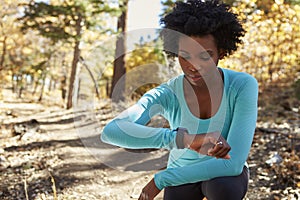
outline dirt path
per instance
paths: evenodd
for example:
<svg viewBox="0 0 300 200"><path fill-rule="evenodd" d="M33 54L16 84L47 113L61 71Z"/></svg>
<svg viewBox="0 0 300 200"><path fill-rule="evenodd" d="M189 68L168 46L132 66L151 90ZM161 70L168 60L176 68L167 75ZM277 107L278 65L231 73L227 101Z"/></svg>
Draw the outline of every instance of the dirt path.
<svg viewBox="0 0 300 200"><path fill-rule="evenodd" d="M1 173L0 180L1 184L0 189L0 199L26 199L26 194L31 199L55 199L55 195L59 199L137 199L141 189L159 168L163 168L166 162L166 151L155 151L140 153L130 151L103 144L100 140L99 133L102 127L101 123L96 123L90 118L87 113L79 112L74 115L72 111L68 111L56 109L51 110L38 106L23 103L18 105L8 104L6 105L2 104L2 114L11 115L13 107L13 115L22 115L17 118L13 117L10 119L2 120L2 133L0 139L0 167ZM23 124L27 125L33 119L38 120L38 130L34 127L28 127L25 134L13 136L10 132L12 124ZM26 115L26 109L33 111L31 115ZM102 119L105 113L101 113ZM161 199L162 195L161 193L158 199ZM152 167L148 165L151 163Z"/></svg>
<svg viewBox="0 0 300 200"><path fill-rule="evenodd" d="M92 114L78 110L74 116L73 111L67 111L57 107L45 107L41 105L8 103L2 103L0 107L1 112L0 157L0 199L6 200L25 199L86 199L91 200L96 199L123 200L137 199L139 192L158 170L165 168L167 156L167 151L129 151L101 143L99 135L102 128L112 116L105 104ZM275 132L265 132L269 129L258 129L254 140L253 147L249 159L251 174L250 187L246 199L299 199L300 180L299 176L300 168L299 157L293 154L290 145L290 139L287 134L279 134ZM283 159L280 163L272 166L267 165L266 162L275 151L279 153ZM12 135L13 123L16 127L25 126L26 132ZM156 199L162 199L163 191Z"/></svg>

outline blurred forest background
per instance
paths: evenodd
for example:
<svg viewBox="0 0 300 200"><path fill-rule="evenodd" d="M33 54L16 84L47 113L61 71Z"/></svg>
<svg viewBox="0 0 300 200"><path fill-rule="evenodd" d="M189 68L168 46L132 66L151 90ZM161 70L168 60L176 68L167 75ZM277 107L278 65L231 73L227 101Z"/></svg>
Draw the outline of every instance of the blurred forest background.
<svg viewBox="0 0 300 200"><path fill-rule="evenodd" d="M135 40L130 37L139 35L140 30L127 32L128 3L132 0L47 0L43 1L27 0L2 0L0 6L0 97L1 123L0 170L4 171L1 176L1 182L7 180L0 189L1 199L22 199L34 196L34 188L27 189L22 172L35 167L32 163L28 166L28 162L19 163L20 172L13 168L13 164L2 164L9 161L6 155L17 156L18 145L30 144L27 141L14 140L13 146L8 138L23 135L15 125L31 122L41 124L39 120L31 118L38 105L46 106L43 111L49 110L53 107L62 112L61 116L71 116L72 109L85 107L88 102L92 102L91 107L103 111L105 102L124 100L134 101L147 90L179 73L177 62L163 53L161 41L157 38L158 34L142 36ZM300 184L299 142L300 129L299 125L300 101L300 0L226 0L225 2L231 5L234 12L238 14L247 32L244 38L244 44L239 47L238 51L220 63L221 67L248 72L257 78L260 86L258 131L250 161L259 171L254 172L255 178L252 183L252 193L256 191L255 186L270 193L267 199L298 199ZM21 107L6 107L11 103L27 103L36 106L24 116L17 110ZM161 15L169 12L176 0L161 0L162 8ZM57 199L57 188L50 185L50 193ZM266 160L271 164L271 168L264 170ZM19 184L19 192L14 193L12 188ZM11 174L20 175L20 178L10 179ZM274 165L281 150L280 162ZM248 199L265 199L252 196ZM147 11L141 18L147 18ZM29 145L31 151L37 148ZM154 30L146 29L142 33ZM107 199L119 199L115 196ZM140 73L139 69L147 69ZM60 178L51 175L50 178ZM266 146L260 149L261 144ZM271 142L273 146L267 146Z"/></svg>
<svg viewBox="0 0 300 200"><path fill-rule="evenodd" d="M126 15L131 11L127 9L128 1L103 1L99 0L83 1L76 0L26 1L17 1L3 0L1 5L0 62L1 89L11 89L17 98L34 101L43 101L44 93L56 98L58 102L64 102L67 109L72 107L72 97L76 80L81 81L76 77L81 71L88 70L92 78L97 97L104 99L110 97L114 85L123 74L134 68L142 65L156 62L167 66L173 64L163 54L161 45L156 38L141 39L136 41L134 50L130 49L126 50L126 43L119 36L117 45L117 36L123 32L126 39ZM224 67L247 72L255 76L258 80L262 90L271 85L299 86L299 54L300 48L299 19L300 15L299 0L278 0L274 1L260 0L227 0L226 2L233 5L233 9L244 23L247 33L244 39L244 43L234 55L220 65ZM169 11L173 4L171 0L162 1L163 9L161 15ZM88 66L84 60L91 60L91 51L94 51L93 66Z"/></svg>

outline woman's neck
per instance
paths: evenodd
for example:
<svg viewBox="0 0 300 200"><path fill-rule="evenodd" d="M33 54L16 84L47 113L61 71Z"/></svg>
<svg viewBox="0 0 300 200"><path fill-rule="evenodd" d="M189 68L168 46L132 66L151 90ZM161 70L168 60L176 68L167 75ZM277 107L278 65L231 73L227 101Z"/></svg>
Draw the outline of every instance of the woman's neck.
<svg viewBox="0 0 300 200"><path fill-rule="evenodd" d="M210 93L215 91L217 92L221 90L223 90L224 84L224 78L223 73L221 69L218 69L217 73L213 74L211 78L207 79L207 78L202 80L200 84L196 85L193 84L189 82L189 80L185 78L185 84L189 85L188 87L193 89L193 92L196 94L201 94Z"/></svg>

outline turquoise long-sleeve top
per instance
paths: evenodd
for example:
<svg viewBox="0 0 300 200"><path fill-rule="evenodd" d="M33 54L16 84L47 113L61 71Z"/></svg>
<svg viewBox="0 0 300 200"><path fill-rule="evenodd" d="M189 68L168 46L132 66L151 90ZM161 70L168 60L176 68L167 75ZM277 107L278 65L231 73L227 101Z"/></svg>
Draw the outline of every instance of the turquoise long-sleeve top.
<svg viewBox="0 0 300 200"><path fill-rule="evenodd" d="M145 93L137 103L124 111L105 126L101 135L101 140L104 142L126 148L164 148L170 150L167 168L155 174L154 179L156 186L160 189L170 186L174 186L208 180L217 177L239 175L242 171L247 159L251 146L256 125L257 115L258 84L255 78L246 73L220 68L223 72L224 78L224 88L221 103L216 114L208 119L202 119L198 118L191 113L184 97L183 84L183 74L176 77ZM190 134L198 134L219 131L231 147L230 156L229 160L216 158L200 154L189 149L178 149L176 145L176 127L182 127L187 128ZM151 119L154 115L160 115L169 121L170 128L156 128L145 126Z"/></svg>

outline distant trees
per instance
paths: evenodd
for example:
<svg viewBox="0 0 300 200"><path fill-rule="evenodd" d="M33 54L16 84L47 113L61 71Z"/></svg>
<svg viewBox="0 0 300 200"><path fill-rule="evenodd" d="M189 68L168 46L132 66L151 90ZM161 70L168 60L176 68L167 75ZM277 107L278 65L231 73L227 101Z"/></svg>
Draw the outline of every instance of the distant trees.
<svg viewBox="0 0 300 200"><path fill-rule="evenodd" d="M22 30L37 30L39 34L51 40L55 44L59 42L65 43L67 42L72 43L73 49L73 56L70 75L67 102L67 109L72 107L72 101L75 79L80 53L80 42L82 38L83 30L87 30L94 26L100 26L101 21L96 16L102 13L115 13L119 11L109 5L109 1L97 0L78 0L74 1L57 1L51 4L44 2L36 2L32 1L28 4L24 5L25 9L24 14L20 19L23 23Z"/></svg>
<svg viewBox="0 0 300 200"><path fill-rule="evenodd" d="M234 55L222 62L223 66L241 71L245 71L251 73L260 81L262 85L266 85L270 83L278 82L287 84L291 84L295 81L300 78L300 60L299 56L300 46L300 28L299 24L300 18L300 0L247 0L223 0L232 6L232 10L239 15L241 20L244 22L247 33L244 39L244 43ZM163 14L167 13L174 6L175 0L161 0L163 7L164 5L164 10Z"/></svg>
<svg viewBox="0 0 300 200"><path fill-rule="evenodd" d="M17 96L22 97L26 94L30 94L30 97L40 101L44 98L47 90L49 95L56 95L55 91L59 91L62 98L67 100L66 107L71 108L73 103L72 96L79 76L79 72L86 70L86 77L94 76L91 82L85 83L86 96L95 89L98 97L100 93L106 96L111 96L117 82L129 72L131 80L127 80L118 86L120 91L124 90L138 78L131 72L138 67L149 64L149 68L157 66L154 60L167 65L162 49L162 45L155 38L142 44L137 43L134 50L126 51L126 23L127 7L129 0L79 0L25 1L2 0L0 7L0 90L6 87L12 88ZM225 0L240 17L247 31L243 44L234 55L221 62L222 66L248 72L254 75L262 85L277 83L291 84L300 78L300 61L299 57L300 45L299 25L300 17L300 5L299 0L246 0ZM163 7L161 15L167 14L174 5L175 0L160 0ZM155 84L150 83L137 89L134 95L140 95ZM97 41L107 40L107 44L95 49ZM151 77L151 70L141 76ZM89 56L89 51L94 48L94 54ZM124 36L114 41L116 35ZM84 67L80 71L77 66ZM102 75L102 80L96 79ZM117 98L122 99L122 93ZM89 63L92 58L94 64Z"/></svg>
<svg viewBox="0 0 300 200"><path fill-rule="evenodd" d="M140 43L135 44L134 50L127 54L126 59L126 72L127 70L126 79L126 93L128 98L135 99L140 97L147 91L158 85L163 82L168 80L171 76L171 70L166 64L166 58L162 49L162 45L158 41L154 40L154 41L145 42L141 41Z"/></svg>
<svg viewBox="0 0 300 200"><path fill-rule="evenodd" d="M0 21L0 90L9 85L15 93L18 93L18 96L22 96L22 92L26 89L28 81L29 83L33 80L26 81L24 80L28 78L26 74L32 74L29 65L35 65L34 61L38 56L42 59L43 55L37 47L43 48L42 44L41 46L37 44L42 42L39 38L35 37L35 34L33 32L30 36L22 34L19 28L20 23L15 19L20 16L21 11L18 6L18 2L10 0L3 0L0 5L1 12ZM43 41L46 43L48 41Z"/></svg>
<svg viewBox="0 0 300 200"><path fill-rule="evenodd" d="M287 4L283 3L283 0L279 0L272 3L263 9L262 5L257 5L258 1L252 0L247 3L239 2L234 9L245 23L245 27L247 31L243 45L231 58L226 61L225 66L239 70L247 71L255 76L263 86L274 82L279 83L292 84L300 75L300 60L299 56L300 46L300 29L299 25L300 15L300 6Z"/></svg>

